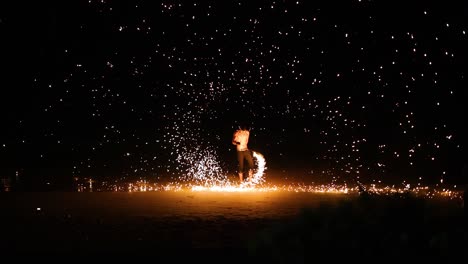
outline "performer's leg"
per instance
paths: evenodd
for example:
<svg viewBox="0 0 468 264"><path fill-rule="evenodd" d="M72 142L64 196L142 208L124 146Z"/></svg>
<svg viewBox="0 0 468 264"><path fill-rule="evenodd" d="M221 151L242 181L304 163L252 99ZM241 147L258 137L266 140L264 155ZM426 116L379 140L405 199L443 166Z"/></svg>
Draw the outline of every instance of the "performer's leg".
<svg viewBox="0 0 468 264"><path fill-rule="evenodd" d="M244 162L244 157L242 152L241 151L237 151L238 167L238 174L240 182L241 183L243 182L243 178Z"/></svg>
<svg viewBox="0 0 468 264"><path fill-rule="evenodd" d="M248 150L250 151L246 151L245 155L248 165L249 170L248 173L248 181L251 181L253 178L253 170L254 166L253 157L252 151Z"/></svg>

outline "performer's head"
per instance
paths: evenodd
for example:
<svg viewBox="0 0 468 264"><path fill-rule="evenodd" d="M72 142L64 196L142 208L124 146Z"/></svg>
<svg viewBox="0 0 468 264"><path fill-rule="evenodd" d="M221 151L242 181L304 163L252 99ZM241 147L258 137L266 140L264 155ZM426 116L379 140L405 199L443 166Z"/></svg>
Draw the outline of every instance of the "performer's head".
<svg viewBox="0 0 468 264"><path fill-rule="evenodd" d="M250 126L247 122L243 121L241 122L239 122L239 129L244 130L250 130Z"/></svg>

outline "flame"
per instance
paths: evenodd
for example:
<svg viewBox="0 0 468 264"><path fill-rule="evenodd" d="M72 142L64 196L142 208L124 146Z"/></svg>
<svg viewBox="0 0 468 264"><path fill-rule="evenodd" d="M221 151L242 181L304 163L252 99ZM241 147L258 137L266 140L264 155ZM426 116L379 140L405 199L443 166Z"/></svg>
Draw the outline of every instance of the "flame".
<svg viewBox="0 0 468 264"><path fill-rule="evenodd" d="M309 185L298 183L279 186L267 184L264 175L266 168L266 162L264 157L261 153L253 151L253 156L255 160L256 166L252 180L239 185L236 180L232 184L225 175L209 173L202 173L210 170L214 163L206 162L203 163L202 170L199 165L196 170L191 171L193 175L197 175L196 181L202 179L205 185L194 184L179 182L175 182L168 184L149 183L145 180L121 185L115 183L108 186L102 186L101 190L137 192L164 191L171 191L176 192L181 191L204 192L202 191L219 192L294 192L338 194L358 194L362 192L363 186L367 193L377 195L412 194L428 198L443 197L447 197L451 199L462 199L463 195L463 191L445 188L441 190L435 187L423 186L413 187L409 184L404 184L400 188L393 186L377 186L376 184L351 186L334 184Z"/></svg>
<svg viewBox="0 0 468 264"><path fill-rule="evenodd" d="M261 153L253 151L253 156L255 159L256 166L256 170L253 176L252 177L251 181L246 182L241 184L240 188L252 188L259 184L263 183L265 182L264 173L264 172L266 168L266 162L264 157Z"/></svg>

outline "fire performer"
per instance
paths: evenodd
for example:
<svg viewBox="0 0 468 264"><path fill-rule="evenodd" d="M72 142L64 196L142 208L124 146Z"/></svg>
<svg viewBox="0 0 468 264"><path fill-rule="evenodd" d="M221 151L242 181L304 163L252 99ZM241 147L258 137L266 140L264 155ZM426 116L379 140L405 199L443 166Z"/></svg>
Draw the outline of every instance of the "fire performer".
<svg viewBox="0 0 468 264"><path fill-rule="evenodd" d="M253 159L252 151L248 149L248 144L250 132L246 125L241 125L238 130L235 131L233 135L232 142L233 145L236 145L238 165L238 171L239 179L241 184L243 183L244 167L244 160L247 161L248 177L249 182L252 180L254 164Z"/></svg>

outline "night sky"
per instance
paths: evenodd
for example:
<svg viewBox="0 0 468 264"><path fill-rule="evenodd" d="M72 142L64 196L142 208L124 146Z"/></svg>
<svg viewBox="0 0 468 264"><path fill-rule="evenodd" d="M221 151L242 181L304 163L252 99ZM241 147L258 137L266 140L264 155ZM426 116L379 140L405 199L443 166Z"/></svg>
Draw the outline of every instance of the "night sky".
<svg viewBox="0 0 468 264"><path fill-rule="evenodd" d="M249 122L251 129L250 148L263 154L267 163L267 172L276 172L286 180L294 178L306 181L352 182L357 179L364 182L442 184L461 184L467 182L467 136L468 3L461 1L359 1L125 1L41 1L1 8L2 56L1 105L2 115L0 140L1 178L14 177L17 173L23 185L39 189L47 184L66 189L76 177L112 181L143 179L154 181L191 181L200 163L208 166L197 170L207 175L234 174L237 162L231 137L239 122Z"/></svg>

